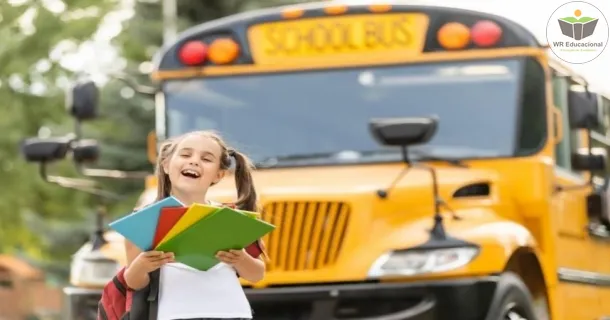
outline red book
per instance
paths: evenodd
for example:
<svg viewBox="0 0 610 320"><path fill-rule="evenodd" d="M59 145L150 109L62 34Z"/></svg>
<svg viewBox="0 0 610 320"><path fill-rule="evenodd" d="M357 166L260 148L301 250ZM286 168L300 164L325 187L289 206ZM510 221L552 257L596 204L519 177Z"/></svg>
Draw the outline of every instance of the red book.
<svg viewBox="0 0 610 320"><path fill-rule="evenodd" d="M182 217L189 208L187 207L164 207L160 212L157 226L153 240L153 247L154 249L165 236Z"/></svg>

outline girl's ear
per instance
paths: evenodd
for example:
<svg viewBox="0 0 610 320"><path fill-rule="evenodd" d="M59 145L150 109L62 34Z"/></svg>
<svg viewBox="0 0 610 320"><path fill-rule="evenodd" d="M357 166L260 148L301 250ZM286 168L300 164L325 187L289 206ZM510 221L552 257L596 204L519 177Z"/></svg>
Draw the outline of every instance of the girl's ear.
<svg viewBox="0 0 610 320"><path fill-rule="evenodd" d="M222 170L222 169L218 171L216 179L213 182L213 184L217 184L219 182L223 179L225 175L227 170Z"/></svg>
<svg viewBox="0 0 610 320"><path fill-rule="evenodd" d="M163 160L161 164L161 168L162 168L164 174L169 174L169 158L164 160Z"/></svg>

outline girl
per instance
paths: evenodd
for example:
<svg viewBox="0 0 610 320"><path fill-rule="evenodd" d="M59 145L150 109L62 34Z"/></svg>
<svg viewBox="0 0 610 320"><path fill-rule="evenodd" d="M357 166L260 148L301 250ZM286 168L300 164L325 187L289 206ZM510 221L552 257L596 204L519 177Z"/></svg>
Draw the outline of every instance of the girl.
<svg viewBox="0 0 610 320"><path fill-rule="evenodd" d="M251 309L238 279L238 275L252 283L263 279L265 272L264 262L249 255L243 250L232 250L228 252L218 252L217 257L222 263L207 271L200 271L174 261L173 254L155 251L143 252L127 240L126 249L128 266L125 272L125 280L130 289L138 290L148 285L150 279L148 273L160 268L158 320L197 319L252 319ZM257 197L251 174L251 163L246 156L228 147L218 134L208 131L199 131L186 134L169 141L161 147L156 166L158 181L158 192L157 201L173 195L186 206L195 203L211 203L205 198L208 188L217 183L223 178L231 163L231 157L235 160L235 176L238 198L236 206L242 210L257 211Z"/></svg>

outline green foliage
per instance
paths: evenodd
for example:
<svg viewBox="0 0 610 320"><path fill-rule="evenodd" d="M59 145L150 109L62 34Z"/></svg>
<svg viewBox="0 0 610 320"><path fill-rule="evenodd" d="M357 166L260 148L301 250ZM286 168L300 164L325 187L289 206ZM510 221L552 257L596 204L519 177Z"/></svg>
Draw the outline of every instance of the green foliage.
<svg viewBox="0 0 610 320"><path fill-rule="evenodd" d="M63 105L64 99L63 89L56 83L73 76L73 72L65 68L50 54L60 46L77 48L78 44L87 39L96 31L103 16L115 6L114 0L72 0L63 2L64 6L45 7L45 1L0 1L0 34L4 40L0 50L0 111L0 125L4 131L0 138L0 169L3 179L0 189L0 252L10 252L23 251L34 257L43 259L49 257L45 248L48 242L27 224L27 215L48 221L59 220L70 221L77 224L87 212L87 195L62 188L43 182L38 173L37 165L25 162L19 153L19 145L24 138L37 135L41 126L70 127ZM74 168L68 163L54 164L52 172L57 174L74 175ZM68 247L66 252L75 250Z"/></svg>
<svg viewBox="0 0 610 320"><path fill-rule="evenodd" d="M23 254L36 259L47 260L47 264L65 272L69 257L88 237L94 227L94 210L100 201L90 195L44 182L38 175L38 165L25 162L19 153L19 145L24 138L37 135L41 127L51 128L53 136L71 133L75 125L64 109L64 88L60 84L75 78L75 73L61 65L60 58L75 51L79 44L91 38L97 30L104 16L117 6L119 0L62 0L59 6L45 7L46 1L24 0L0 1L0 36L3 40L0 53L0 122L4 134L0 136L0 169L3 179L0 189L0 252ZM146 136L154 127L154 103L152 97L136 93L123 82L112 78L100 91L100 119L83 125L83 137L97 139L101 147L101 158L93 167L108 169L134 171L153 171L146 155ZM139 72L144 63L148 63L162 44L163 34L161 2L135 1L135 16L124 23L122 33L113 40L123 60L116 62L125 65L124 72L141 85L151 85L147 75ZM204 1L178 1L178 29L183 30L193 25L241 11L304 1L290 0L208 0ZM107 202L110 218L122 215L131 210L144 185L142 180L125 180L97 179L103 188L124 196L123 201ZM73 177L79 177L71 161L67 160L52 165L49 171L54 174Z"/></svg>

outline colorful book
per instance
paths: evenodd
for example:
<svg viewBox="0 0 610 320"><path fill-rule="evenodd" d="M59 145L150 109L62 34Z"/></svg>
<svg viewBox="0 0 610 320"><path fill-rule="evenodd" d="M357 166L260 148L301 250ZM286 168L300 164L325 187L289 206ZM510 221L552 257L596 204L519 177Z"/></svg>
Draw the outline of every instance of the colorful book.
<svg viewBox="0 0 610 320"><path fill-rule="evenodd" d="M160 244L162 244L166 242L192 225L196 222L202 219L208 215L220 209L219 207L201 204L196 203L190 206L179 221L168 231L159 243L159 244L154 247L158 248Z"/></svg>
<svg viewBox="0 0 610 320"><path fill-rule="evenodd" d="M195 223L174 237L159 245L156 250L174 253L177 261L199 270L206 271L218 264L219 260L215 257L217 252L233 249L243 249L275 229L275 226L259 219L254 219L250 216L236 210L228 208L222 208L213 212Z"/></svg>
<svg viewBox="0 0 610 320"><path fill-rule="evenodd" d="M153 242L160 213L163 208L170 207L185 207L182 203L174 197L169 197L144 207L137 211L131 214L116 220L109 224L109 227L116 231L143 251L148 251L152 249Z"/></svg>
<svg viewBox="0 0 610 320"><path fill-rule="evenodd" d="M260 218L260 213L251 211L241 210L236 209L236 211L238 211L245 214L246 215L252 218Z"/></svg>
<svg viewBox="0 0 610 320"><path fill-rule="evenodd" d="M176 224L183 216L189 208L187 207L168 207L162 209L160 213L158 223L156 229L155 235L153 241L153 248L158 246L160 242L165 236Z"/></svg>

